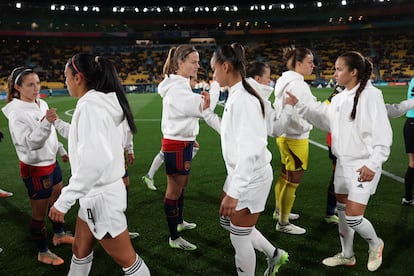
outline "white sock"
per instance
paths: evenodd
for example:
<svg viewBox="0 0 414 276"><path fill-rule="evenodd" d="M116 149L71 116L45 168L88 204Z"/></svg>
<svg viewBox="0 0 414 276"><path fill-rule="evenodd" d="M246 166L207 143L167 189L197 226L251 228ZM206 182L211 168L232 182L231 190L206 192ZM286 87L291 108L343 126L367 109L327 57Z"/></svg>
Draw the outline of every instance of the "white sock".
<svg viewBox="0 0 414 276"><path fill-rule="evenodd" d="M269 258L273 257L274 253L276 249L262 234L260 231L259 231L254 227L251 234L251 240L254 247L256 249L264 253Z"/></svg>
<svg viewBox="0 0 414 276"><path fill-rule="evenodd" d="M125 276L149 276L151 275L149 270L147 266L141 257L136 254L136 259L135 261L130 267L126 268L122 268Z"/></svg>
<svg viewBox="0 0 414 276"><path fill-rule="evenodd" d="M88 275L91 269L93 258L93 250L89 255L83 258L77 258L73 253L72 257L70 267L68 274L68 276L79 276Z"/></svg>
<svg viewBox="0 0 414 276"><path fill-rule="evenodd" d="M192 156L192 160L194 158L197 153L199 149L199 147L193 147Z"/></svg>
<svg viewBox="0 0 414 276"><path fill-rule="evenodd" d="M230 218L228 217L222 217L221 215L220 220L220 224L225 230L230 231Z"/></svg>
<svg viewBox="0 0 414 276"><path fill-rule="evenodd" d="M339 220L338 224L338 228L342 250L343 255L348 258L354 256L353 245L354 233L355 233L354 229L350 228L347 223L346 220L345 213L346 205L342 203L337 202L337 211Z"/></svg>
<svg viewBox="0 0 414 276"><path fill-rule="evenodd" d="M349 226L357 232L361 237L367 241L371 249L372 248L377 248L380 243L377 235L373 226L370 221L365 218L361 215L362 216L346 216L346 220Z"/></svg>
<svg viewBox="0 0 414 276"><path fill-rule="evenodd" d="M162 151L160 151L154 158L151 165L149 170L147 174L149 178L153 178L155 174L162 164L163 164L164 160L164 155Z"/></svg>
<svg viewBox="0 0 414 276"><path fill-rule="evenodd" d="M235 261L237 272L239 276L254 276L255 274L256 257L255 252L253 245L251 241L251 234L253 227L244 227L236 226L231 223L230 226L230 239L233 246L235 250Z"/></svg>

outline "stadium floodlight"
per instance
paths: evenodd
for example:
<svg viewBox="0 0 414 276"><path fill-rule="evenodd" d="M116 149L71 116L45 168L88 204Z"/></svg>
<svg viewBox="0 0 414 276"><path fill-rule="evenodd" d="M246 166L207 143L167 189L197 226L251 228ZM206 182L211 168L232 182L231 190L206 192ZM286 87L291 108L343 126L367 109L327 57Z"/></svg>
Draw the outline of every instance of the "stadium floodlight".
<svg viewBox="0 0 414 276"><path fill-rule="evenodd" d="M121 13L125 12L125 7L121 7L120 10Z"/></svg>
<svg viewBox="0 0 414 276"><path fill-rule="evenodd" d="M137 7L134 8L134 9L137 14L139 12L139 8Z"/></svg>
<svg viewBox="0 0 414 276"><path fill-rule="evenodd" d="M148 12L148 8L146 6L143 10L144 13Z"/></svg>
<svg viewBox="0 0 414 276"><path fill-rule="evenodd" d="M347 1L346 0L342 0L341 3L344 7L345 6L347 5Z"/></svg>
<svg viewBox="0 0 414 276"><path fill-rule="evenodd" d="M161 8L159 7L157 7L156 10L159 14L161 12Z"/></svg>
<svg viewBox="0 0 414 276"><path fill-rule="evenodd" d="M55 4L52 4L50 7L50 8L53 12L56 8Z"/></svg>
<svg viewBox="0 0 414 276"><path fill-rule="evenodd" d="M18 10L19 9L22 8L22 3L21 2L17 2L15 6Z"/></svg>
<svg viewBox="0 0 414 276"><path fill-rule="evenodd" d="M208 12L210 11L209 7L205 7L205 11Z"/></svg>
<svg viewBox="0 0 414 276"><path fill-rule="evenodd" d="M214 6L213 8L213 12L216 12L218 8L216 7L218 6Z"/></svg>
<svg viewBox="0 0 414 276"><path fill-rule="evenodd" d="M254 5L251 5L250 7L250 11L253 11L255 9Z"/></svg>
<svg viewBox="0 0 414 276"><path fill-rule="evenodd" d="M230 9L227 5L225 8L225 12L226 10L228 12Z"/></svg>
<svg viewBox="0 0 414 276"><path fill-rule="evenodd" d="M118 9L116 8L118 7L113 7L112 10L112 12L116 13Z"/></svg>
<svg viewBox="0 0 414 276"><path fill-rule="evenodd" d="M84 12L87 12L88 10L88 6L84 6L83 9Z"/></svg>
<svg viewBox="0 0 414 276"><path fill-rule="evenodd" d="M78 6L74 6L75 11L78 12L80 10Z"/></svg>
<svg viewBox="0 0 414 276"><path fill-rule="evenodd" d="M64 11L65 10L65 6L63 5L61 5L60 8L61 11Z"/></svg>
<svg viewBox="0 0 414 276"><path fill-rule="evenodd" d="M273 5L272 4L268 6L268 10L272 10L273 9Z"/></svg>
<svg viewBox="0 0 414 276"><path fill-rule="evenodd" d="M174 9L173 11L173 7L168 7L168 11L169 9L170 13L173 13Z"/></svg>
<svg viewBox="0 0 414 276"><path fill-rule="evenodd" d="M286 8L285 4L281 4L280 7L282 10Z"/></svg>
<svg viewBox="0 0 414 276"><path fill-rule="evenodd" d="M265 8L265 5L261 5L260 8L261 10L265 10L266 6Z"/></svg>
<svg viewBox="0 0 414 276"><path fill-rule="evenodd" d="M319 8L321 8L323 4L321 3L323 2L320 1L316 2L316 6Z"/></svg>
<svg viewBox="0 0 414 276"><path fill-rule="evenodd" d="M195 7L194 11L197 13L199 11L199 7Z"/></svg>
<svg viewBox="0 0 414 276"><path fill-rule="evenodd" d="M290 3L289 6L290 9L294 9L295 7L296 6L292 3Z"/></svg>
<svg viewBox="0 0 414 276"><path fill-rule="evenodd" d="M237 6L233 6L233 11L236 12L238 11L238 7Z"/></svg>

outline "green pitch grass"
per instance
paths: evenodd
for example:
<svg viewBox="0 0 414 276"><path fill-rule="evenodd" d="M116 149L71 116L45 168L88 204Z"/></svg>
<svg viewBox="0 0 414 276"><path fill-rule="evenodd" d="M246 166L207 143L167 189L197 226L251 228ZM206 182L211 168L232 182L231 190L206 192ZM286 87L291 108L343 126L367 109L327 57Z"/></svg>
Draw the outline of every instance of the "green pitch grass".
<svg viewBox="0 0 414 276"><path fill-rule="evenodd" d="M194 160L189 184L186 191L184 216L186 220L197 223L197 229L181 233L183 237L198 246L197 251L189 252L172 249L168 247L168 232L163 210L163 200L166 184L165 174L162 167L155 177L156 192L149 190L141 182L141 178L147 171L155 154L160 150L160 138L161 98L156 94L134 94L129 97L139 131L134 137L136 162L129 167L130 189L127 213L130 230L139 232L142 236L131 241L154 275L235 275L233 249L230 243L228 233L219 226L218 211L222 186L226 175L220 148L219 135L200 120L200 133L197 139L200 144L200 150ZM340 245L336 226L328 225L323 221L326 203L326 192L331 173L331 164L326 150L311 144L310 151L309 167L298 190L293 211L302 215L295 223L307 229L306 235L296 236L275 232L275 222L272 218L274 207L274 190L269 196L265 210L258 221L257 228L271 241L290 253L290 262L281 268L279 275L372 275L366 268L368 245L356 234L354 246L357 262L355 267L326 268L321 263L321 259L339 252ZM1 153L0 188L13 192L15 196L0 200L0 245L4 250L0 255L0 275L67 275L72 254L70 246L65 245L55 248L50 241L50 249L65 260L65 264L59 267L46 266L38 262L36 248L30 238L28 224L32 214L25 188L19 176L18 160L10 138L6 119L0 114L0 128L6 138L0 143ZM404 190L403 183L383 175L376 194L370 201L366 213L385 243L383 266L378 271L378 275L412 275L414 265L412 261L414 208L400 206ZM394 139L390 158L384 165L384 170L402 179L409 161L405 153L402 133L405 117L391 120L394 132ZM90 275L122 275L121 269L105 252L98 243L95 249L95 257ZM70 122L70 117L64 112L75 108L76 100L70 97L60 96L46 99L51 107L56 107L61 118ZM406 98L406 87L383 87L385 102L396 103ZM269 148L273 154L274 176L278 177L280 170L279 154L273 139L269 138ZM74 231L77 206L74 206L65 217L67 230ZM257 251L256 275L262 275L266 267L265 255ZM325 146L325 133L315 128L311 134L311 140ZM315 94L321 101L331 93L331 89L313 89ZM70 176L69 165L60 161L66 185ZM51 223L46 221L50 240L52 233ZM218 107L217 112L222 113L222 107Z"/></svg>

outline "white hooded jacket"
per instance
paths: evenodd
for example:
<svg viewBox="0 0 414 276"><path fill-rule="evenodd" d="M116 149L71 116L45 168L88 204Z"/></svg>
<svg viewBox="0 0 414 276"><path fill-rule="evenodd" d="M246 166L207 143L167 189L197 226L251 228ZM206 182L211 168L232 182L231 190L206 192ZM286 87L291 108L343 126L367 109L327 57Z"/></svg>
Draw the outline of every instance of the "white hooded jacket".
<svg viewBox="0 0 414 276"><path fill-rule="evenodd" d="M277 80L274 91L275 95L274 107L277 112L281 112L283 110L284 100L287 95L285 91L288 91L295 95L298 98L299 102L305 105L315 103L316 99L313 95L310 89L308 84L304 81L304 77L300 74L294 71L287 71L282 73L282 76ZM312 125L300 116L295 116L289 123L286 128L282 136L289 138L296 139L305 139L309 137L309 134L312 128Z"/></svg>
<svg viewBox="0 0 414 276"><path fill-rule="evenodd" d="M59 148L59 144L55 128L45 117L46 112L49 108L47 103L41 99L37 99L37 103L31 103L23 101L19 99L14 99L1 109L2 111L9 121L9 128L12 140L16 150L17 154L19 160L26 164L34 166L46 166L54 164L56 161L56 155ZM60 149L60 154L65 154L65 151Z"/></svg>
<svg viewBox="0 0 414 276"><path fill-rule="evenodd" d="M66 213L77 200L83 197L95 194L109 186L120 181L125 172L123 142L120 124L124 119L124 114L115 93L103 93L91 90L78 100L72 119L68 139L69 156L71 167L71 177L68 185L63 188L61 194L53 206L61 212Z"/></svg>
<svg viewBox="0 0 414 276"><path fill-rule="evenodd" d="M202 105L203 101L200 94L193 93L188 79L180 75L170 74L159 84L158 91L163 100L161 128L164 138L182 141L194 141L199 132L199 118L202 118Z"/></svg>
<svg viewBox="0 0 414 276"><path fill-rule="evenodd" d="M367 160L365 165L371 170L375 172L382 168L382 163L386 161L389 155L392 142L392 131L383 97L381 91L373 86L369 80L360 96L359 96L355 119L351 120L350 115L352 110L355 94L359 84L350 90L346 89L342 92L333 97L331 103L319 102L312 105L308 105L300 103L297 104L300 114L304 114L308 121L323 130L330 131L332 135L332 153L343 162L347 163L357 160Z"/></svg>

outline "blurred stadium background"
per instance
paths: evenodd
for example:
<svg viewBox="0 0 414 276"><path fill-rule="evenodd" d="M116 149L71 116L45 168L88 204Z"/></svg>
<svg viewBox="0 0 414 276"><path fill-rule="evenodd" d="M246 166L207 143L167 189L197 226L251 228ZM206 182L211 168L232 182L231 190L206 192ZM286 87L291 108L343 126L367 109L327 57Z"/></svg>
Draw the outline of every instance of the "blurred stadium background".
<svg viewBox="0 0 414 276"><path fill-rule="evenodd" d="M186 217L198 223L197 229L184 235L199 246L199 250L192 253L168 249L167 232L162 206L166 180L162 168L154 179L159 191L149 191L140 181L160 147L161 98L155 94L157 85L162 78L162 67L170 45L192 42L201 54L199 79L211 79L209 60L217 44L240 42L246 47L249 61L258 60L268 62L272 69L272 77L275 81L285 69L280 49L290 45L308 47L314 51L317 64L313 75L307 79L316 97L323 101L333 89L315 88L327 86L333 75L335 58L346 50L356 50L372 58L375 68L373 79L376 85L381 85L386 103L396 103L406 98L407 82L414 74L414 0L388 0L254 1L249 5L233 1L211 1L201 2L182 0L177 4L157 0L125 1L57 0L53 2L39 1L0 1L0 97L5 97L8 75L17 65L34 67L42 81L43 95L67 94L64 84L63 68L68 58L81 51L108 57L114 61L124 85L140 131L134 136L135 164L129 168L131 182L127 215L130 229L141 234L140 238L133 240L133 245L149 266L153 275L235 275L233 264L233 249L228 239L228 233L220 227L217 217L221 188L225 178L225 169L221 155L218 135L201 120L199 140L201 148L192 167L192 175L186 195ZM324 257L334 254L339 247L337 228L323 221L327 187L331 172L331 163L324 148L326 133L314 128L311 134L309 168L298 191L294 211L302 214L299 224L307 229L307 234L299 237L276 232L272 218L274 203L273 191L269 196L266 208L258 223L258 227L272 241L288 251L291 257L289 263L281 269L280 275L372 275L366 268L367 246L360 238L356 237L355 246L358 262L355 267L326 268L320 262ZM10 138L5 117L0 114L0 129L5 135L1 148L0 188L14 192L13 198L0 200L0 245L4 250L0 256L0 275L67 275L72 254L70 246L51 249L66 260L61 267L42 266L36 259L36 252L28 233L27 224L30 218L30 208L25 188L19 176L18 160ZM391 120L394 133L391 155L383 169L391 174L382 177L377 194L370 202L367 214L386 244L384 252L384 264L377 273L381 275L412 275L414 270L412 259L414 214L411 208L399 205L404 188L402 184L407 162L402 134L405 117ZM97 246L91 275L121 275L120 269L101 248ZM57 108L60 117L67 122L71 120L70 112L76 104L76 99L69 97L47 97L49 105ZM273 164L275 175L279 173L280 157L273 138L269 138L269 148L273 154ZM77 208L73 207L65 217L68 230L74 230ZM263 254L257 253L257 275L266 269ZM70 176L70 165L61 162L65 184ZM218 105L217 112L221 114L223 107ZM0 108L7 103L0 100Z"/></svg>

